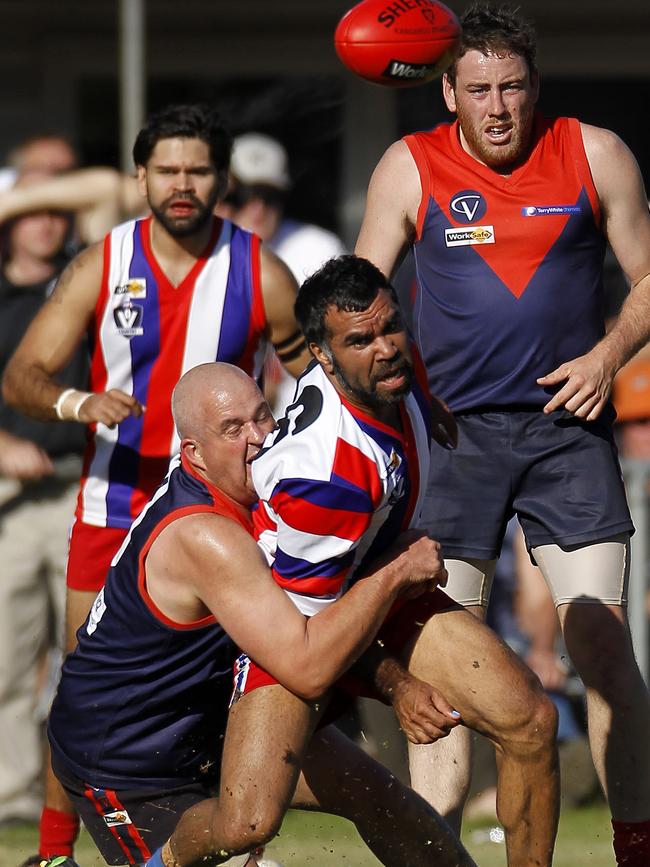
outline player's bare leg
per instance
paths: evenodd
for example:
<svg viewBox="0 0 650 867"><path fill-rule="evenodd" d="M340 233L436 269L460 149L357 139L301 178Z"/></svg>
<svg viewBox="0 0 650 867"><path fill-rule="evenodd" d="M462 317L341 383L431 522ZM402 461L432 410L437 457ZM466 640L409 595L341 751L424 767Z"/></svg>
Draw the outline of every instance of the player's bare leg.
<svg viewBox="0 0 650 867"><path fill-rule="evenodd" d="M497 813L506 833L508 863L514 867L548 867L551 863L559 812L559 778L555 740L557 716L553 704L545 695L536 677L492 631L463 609L452 609L436 614L428 620L416 641L408 665L413 674L435 686L453 707L459 710L464 724L490 738L496 747L498 773ZM417 779L412 782L416 790L421 782Z"/></svg>
<svg viewBox="0 0 650 867"><path fill-rule="evenodd" d="M447 737L425 747L408 743L409 765L412 785L446 820L457 834L461 833L463 811L470 787L472 766L472 741L471 732L466 726L458 726L451 731ZM471 558L464 560L445 558L445 565L449 574L448 586L444 589L454 598L474 601L487 600L496 562ZM486 605L464 603L466 609L483 623L486 615Z"/></svg>
<svg viewBox="0 0 650 867"><path fill-rule="evenodd" d="M290 804L308 743L319 716L316 708L293 695L278 684L257 689L240 699L230 710L222 763L220 797L200 802L182 816L169 842L163 849L163 859L168 867L186 867L199 863L205 867L225 862L231 855L243 853L262 846L274 837Z"/></svg>
<svg viewBox="0 0 650 867"><path fill-rule="evenodd" d="M557 598L571 593L578 601L559 605L557 610L569 655L585 686L587 702L589 738L594 764L614 819L623 822L648 822L650 814L650 697L635 660L625 606L605 603L589 597L586 592L578 594L576 587L598 588L602 598L611 598L622 591L629 562L629 539L617 538L566 552L557 546L542 546L533 552ZM563 584L567 579L576 582L573 592Z"/></svg>
<svg viewBox="0 0 650 867"><path fill-rule="evenodd" d="M76 811L60 783L54 774L51 767L49 747L46 747L44 762L44 815L57 816L57 820L62 822L71 829L65 836L72 837L66 841L70 846L78 834L78 823ZM67 588L66 595L65 632L64 637L66 654L72 651L76 645L76 633L79 627L85 620L96 596L96 592L80 591ZM58 851L50 854L62 854ZM61 832L56 832L56 837Z"/></svg>
<svg viewBox="0 0 650 867"><path fill-rule="evenodd" d="M308 749L293 801L293 806L338 814L354 822L361 836L383 865L429 867L434 864L444 867L470 867L474 862L448 826L434 810L410 788L402 784L384 767L369 757L334 727L330 725L316 733Z"/></svg>

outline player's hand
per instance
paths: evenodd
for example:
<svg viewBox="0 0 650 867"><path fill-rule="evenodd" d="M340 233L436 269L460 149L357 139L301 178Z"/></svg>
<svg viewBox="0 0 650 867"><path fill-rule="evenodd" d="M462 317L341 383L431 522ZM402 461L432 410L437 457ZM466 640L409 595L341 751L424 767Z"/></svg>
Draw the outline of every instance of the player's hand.
<svg viewBox="0 0 650 867"><path fill-rule="evenodd" d="M456 449L458 442L458 430L455 418L444 401L432 394L432 437L438 444L447 449Z"/></svg>
<svg viewBox="0 0 650 867"><path fill-rule="evenodd" d="M437 586L445 586L448 576L441 553L440 543L432 539L422 531L416 530L409 530L399 535L396 540L385 553L386 560L392 562L402 591L408 590L409 596L432 590Z"/></svg>
<svg viewBox="0 0 650 867"><path fill-rule="evenodd" d="M538 378L537 383L545 388L565 383L544 407L544 412L548 414L562 407L577 417L589 421L595 420L600 414L608 399L616 369L608 359L605 351L597 346L587 354L562 364L548 375Z"/></svg>
<svg viewBox="0 0 650 867"><path fill-rule="evenodd" d="M139 417L143 414L144 408L136 398L118 389L112 389L108 391L92 394L82 404L78 412L79 421L85 423L100 422L111 428L123 421L129 416Z"/></svg>
<svg viewBox="0 0 650 867"><path fill-rule="evenodd" d="M21 481L34 481L52 474L54 470L51 460L45 451L31 441L3 432L0 441L0 476Z"/></svg>
<svg viewBox="0 0 650 867"><path fill-rule="evenodd" d="M401 728L410 742L414 744L427 744L447 736L451 730L461 722L460 714L449 704L439 691L429 684L410 675L394 686L391 692L391 701Z"/></svg>

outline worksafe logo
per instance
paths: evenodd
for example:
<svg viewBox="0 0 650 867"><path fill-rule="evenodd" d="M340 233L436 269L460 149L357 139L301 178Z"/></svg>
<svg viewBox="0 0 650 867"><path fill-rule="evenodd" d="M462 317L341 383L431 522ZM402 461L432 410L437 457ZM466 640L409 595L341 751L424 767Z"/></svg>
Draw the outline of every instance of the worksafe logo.
<svg viewBox="0 0 650 867"><path fill-rule="evenodd" d="M415 64L393 59L391 59L388 65L381 75L390 79L409 80L425 80L430 74L433 69L433 65L429 64Z"/></svg>
<svg viewBox="0 0 650 867"><path fill-rule="evenodd" d="M467 229L445 229L445 242L447 247L474 245L491 244L495 243L494 228L492 225L480 226Z"/></svg>

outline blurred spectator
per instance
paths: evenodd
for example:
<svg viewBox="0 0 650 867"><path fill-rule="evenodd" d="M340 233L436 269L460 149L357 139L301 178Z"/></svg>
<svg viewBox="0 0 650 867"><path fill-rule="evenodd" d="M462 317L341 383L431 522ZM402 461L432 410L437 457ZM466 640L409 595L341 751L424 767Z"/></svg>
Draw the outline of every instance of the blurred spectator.
<svg viewBox="0 0 650 867"><path fill-rule="evenodd" d="M287 151L277 140L257 132L251 132L235 138L231 163L231 185L225 201L228 217L246 229L255 233L287 264L299 285L326 261L345 252L344 244L335 234L320 227L285 217L285 207L291 184ZM267 396L277 417L283 415L286 407L292 400L295 380L282 368L273 352L266 370Z"/></svg>
<svg viewBox="0 0 650 867"><path fill-rule="evenodd" d="M18 186L3 191L0 185L0 223L19 215L51 208L62 209L75 214L77 235L84 246L100 241L114 226L123 221L144 214L147 209L146 202L138 191L136 178L119 172L109 167L95 167L72 171L58 177L48 178L27 187Z"/></svg>
<svg viewBox="0 0 650 867"><path fill-rule="evenodd" d="M84 442L83 430L74 424L51 425L22 417L0 401L0 560L3 569L0 584L0 812L0 821L37 820L40 814L42 761L41 721L36 716L40 664L46 647L62 647L67 539L73 513ZM67 261L66 245L71 229L71 218L66 214L47 211L17 218L5 227L0 274L0 374ZM51 138L32 139L17 155L20 185L34 182L45 170L64 163L65 148ZM62 382L79 387L85 383L87 364L84 354L77 354L63 376Z"/></svg>

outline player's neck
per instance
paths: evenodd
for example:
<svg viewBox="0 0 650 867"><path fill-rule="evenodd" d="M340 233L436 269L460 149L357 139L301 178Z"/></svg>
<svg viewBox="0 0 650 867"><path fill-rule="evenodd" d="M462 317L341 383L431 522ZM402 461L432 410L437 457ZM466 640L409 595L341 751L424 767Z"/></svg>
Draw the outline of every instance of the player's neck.
<svg viewBox="0 0 650 867"><path fill-rule="evenodd" d="M210 220L195 233L189 236L179 238L170 234L161 223L154 218L151 222L150 233L150 242L151 250L157 262L173 285L177 285L181 282L200 256L205 252L211 237L215 221Z"/></svg>

